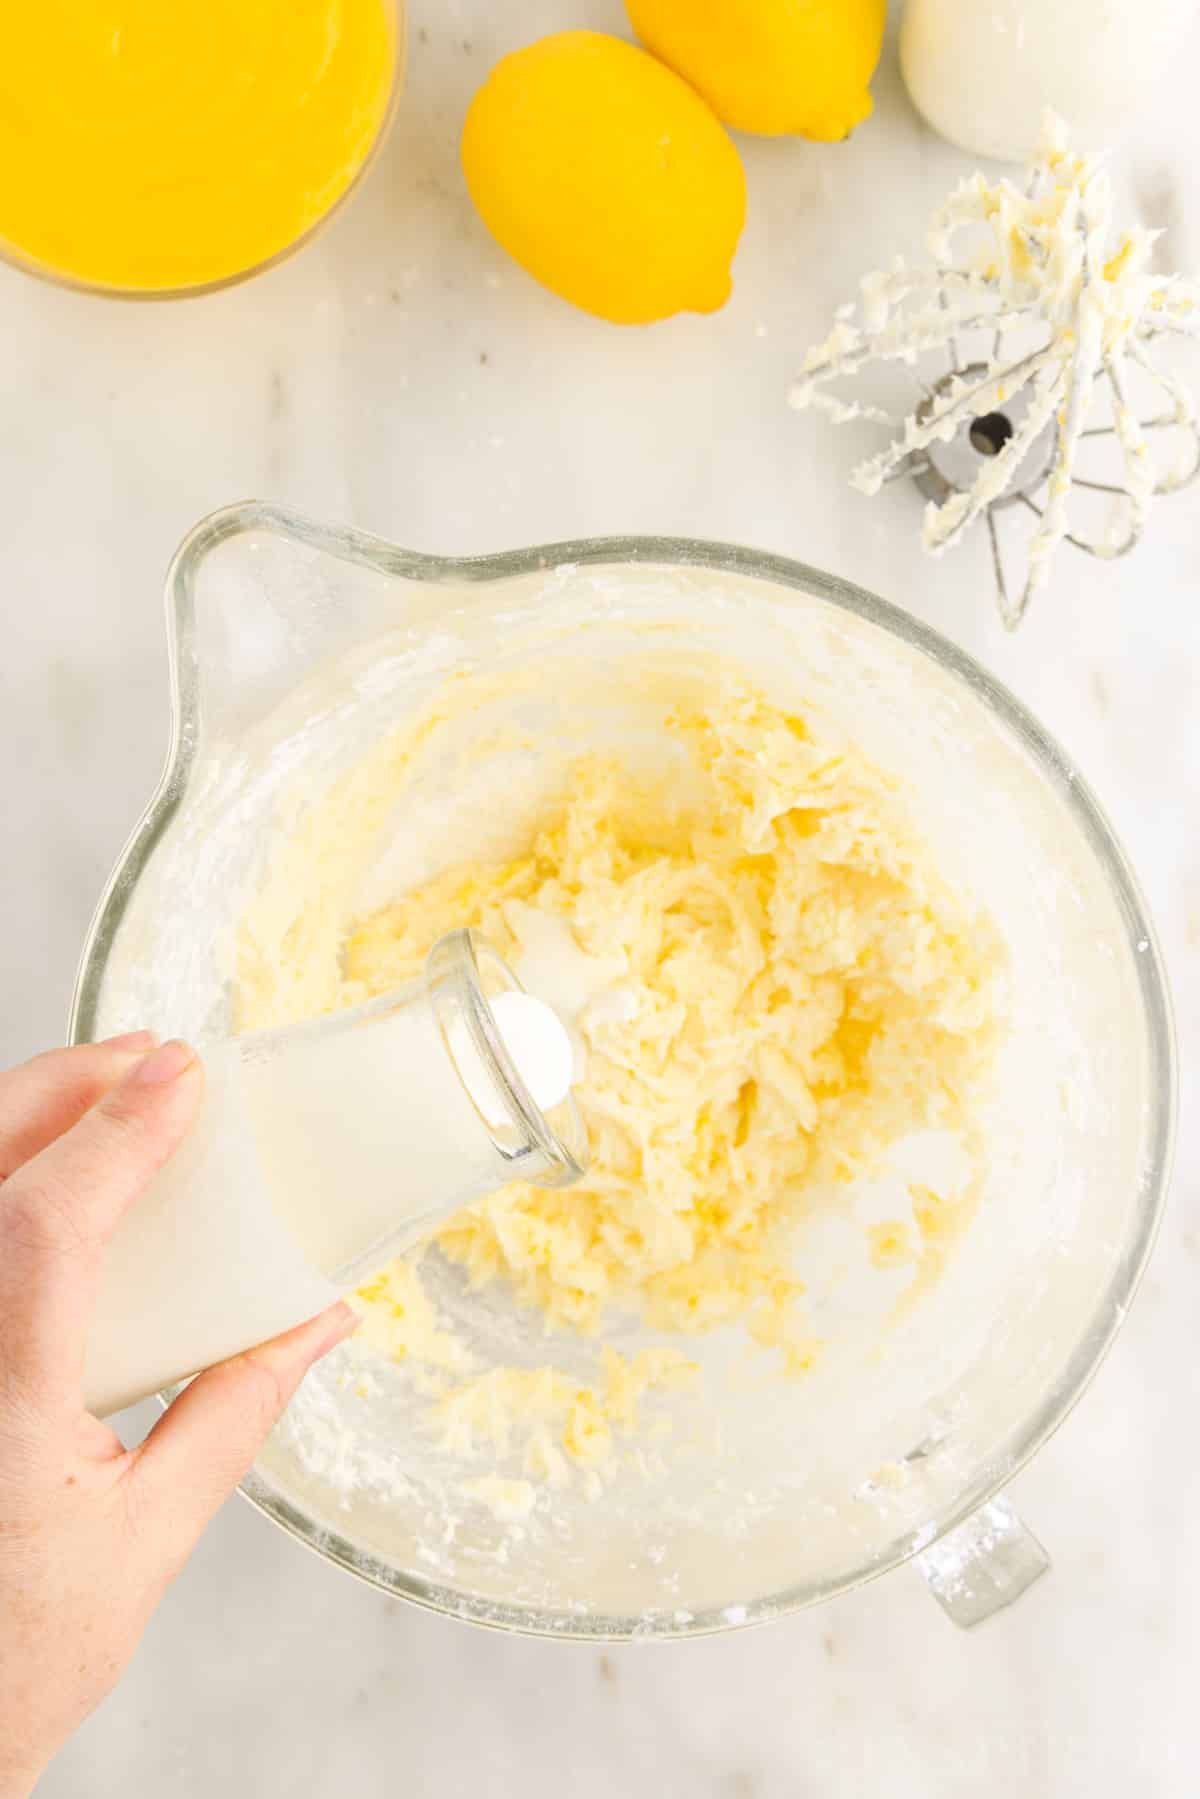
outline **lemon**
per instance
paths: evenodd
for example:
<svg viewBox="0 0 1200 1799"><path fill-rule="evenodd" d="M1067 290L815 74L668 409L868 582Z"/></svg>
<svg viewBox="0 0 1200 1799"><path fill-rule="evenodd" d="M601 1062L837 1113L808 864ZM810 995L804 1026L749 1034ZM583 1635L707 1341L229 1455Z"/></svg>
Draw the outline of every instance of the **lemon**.
<svg viewBox="0 0 1200 1799"><path fill-rule="evenodd" d="M625 0L627 13L641 42L702 94L720 118L734 128L766 135L797 134L829 141L843 138L873 111L868 85L880 57L887 0Z"/></svg>
<svg viewBox="0 0 1200 1799"><path fill-rule="evenodd" d="M618 323L647 323L682 311L713 312L731 292L731 263L745 217L745 176L736 148L706 103L669 69L632 44L596 32L572 31L547 37L500 60L472 100L462 132L462 163L470 194L487 228L510 255L545 287L588 312Z"/></svg>

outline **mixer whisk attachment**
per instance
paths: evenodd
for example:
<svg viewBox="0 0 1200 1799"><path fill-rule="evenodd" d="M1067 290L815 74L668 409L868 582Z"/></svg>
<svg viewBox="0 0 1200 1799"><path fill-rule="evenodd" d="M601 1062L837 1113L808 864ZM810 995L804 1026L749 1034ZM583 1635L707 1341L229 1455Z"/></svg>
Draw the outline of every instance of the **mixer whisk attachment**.
<svg viewBox="0 0 1200 1799"><path fill-rule="evenodd" d="M1187 486L1200 472L1200 430L1193 396L1174 375L1157 366L1152 352L1166 337L1200 337L1200 285L1150 268L1157 233L1143 228L1115 230L1110 179L1096 157L1069 151L1062 123L1050 116L1024 186L975 174L957 188L931 220L928 243L933 266L911 267L899 257L890 269L864 276L858 300L839 309L831 335L808 352L789 399L795 408L817 410L837 424L860 420L887 425L895 434L888 446L855 468L851 482L867 495L907 476L927 499L921 542L934 555L956 545L981 516L988 532L1001 617L1014 629L1048 576L1050 560L1062 541L1104 559L1124 555L1138 543L1153 497ZM913 369L918 395L903 412L840 396L828 386L883 361ZM1009 580L999 521L1005 512L1028 520L1022 577ZM1093 531L1071 519L1072 503L1081 493L1097 496L1107 515ZM916 374L919 357L944 357L949 365L925 381Z"/></svg>

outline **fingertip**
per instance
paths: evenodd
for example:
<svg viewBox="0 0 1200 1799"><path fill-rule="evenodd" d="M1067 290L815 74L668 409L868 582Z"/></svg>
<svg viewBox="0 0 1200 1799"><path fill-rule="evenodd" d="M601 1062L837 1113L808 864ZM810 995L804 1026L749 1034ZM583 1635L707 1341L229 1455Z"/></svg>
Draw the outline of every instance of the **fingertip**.
<svg viewBox="0 0 1200 1799"><path fill-rule="evenodd" d="M297 1382L314 1363L330 1352L349 1336L359 1323L358 1315L346 1301L339 1300L322 1312L247 1352L248 1356L269 1362L288 1377L295 1376Z"/></svg>
<svg viewBox="0 0 1200 1799"><path fill-rule="evenodd" d="M352 1334L360 1322L360 1316L346 1300L340 1300L312 1321L312 1325L321 1327L319 1342L314 1351L314 1358L326 1353Z"/></svg>
<svg viewBox="0 0 1200 1799"><path fill-rule="evenodd" d="M134 1066L126 1078L125 1084L131 1087L162 1087L171 1084L197 1065L198 1059L194 1049L182 1039L172 1039L155 1048Z"/></svg>
<svg viewBox="0 0 1200 1799"><path fill-rule="evenodd" d="M133 1125L158 1152L171 1150L188 1128L197 1111L203 1084L203 1066L193 1046L174 1038L155 1047L134 1060L100 1102L99 1113L123 1125Z"/></svg>
<svg viewBox="0 0 1200 1799"><path fill-rule="evenodd" d="M105 1098L158 1042L153 1031L137 1031L106 1040L43 1052L18 1067L0 1072L0 1181L8 1178L72 1129L88 1112Z"/></svg>
<svg viewBox="0 0 1200 1799"><path fill-rule="evenodd" d="M138 1478L159 1494L159 1502L171 1515L171 1530L186 1547L248 1470L311 1365L343 1340L356 1327L358 1316L348 1304L340 1300L325 1311L273 1339L213 1367L198 1376L173 1402L135 1454Z"/></svg>

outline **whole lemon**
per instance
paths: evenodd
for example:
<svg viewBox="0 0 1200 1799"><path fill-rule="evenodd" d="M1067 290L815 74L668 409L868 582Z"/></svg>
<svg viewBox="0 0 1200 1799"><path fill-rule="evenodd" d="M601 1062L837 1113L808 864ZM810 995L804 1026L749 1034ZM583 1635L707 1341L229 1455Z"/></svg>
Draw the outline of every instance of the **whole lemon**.
<svg viewBox="0 0 1200 1799"><path fill-rule="evenodd" d="M686 310L709 312L721 306L731 292L731 263L745 218L745 176L734 144L704 101L664 65L628 42L586 30L551 35L500 60L472 100L462 134L462 163L471 197L490 232L517 262L547 288L590 313L618 323L647 323Z"/></svg>
<svg viewBox="0 0 1200 1799"><path fill-rule="evenodd" d="M640 40L702 94L720 118L732 127L763 135L799 134L826 142L843 138L873 111L868 85L880 58L887 0L625 0L628 15Z"/></svg>

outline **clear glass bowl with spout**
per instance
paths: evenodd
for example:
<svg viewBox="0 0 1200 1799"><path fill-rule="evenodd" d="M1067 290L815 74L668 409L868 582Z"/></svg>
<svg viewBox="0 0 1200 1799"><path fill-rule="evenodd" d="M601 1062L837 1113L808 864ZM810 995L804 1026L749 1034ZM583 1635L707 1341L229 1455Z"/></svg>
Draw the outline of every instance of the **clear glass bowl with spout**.
<svg viewBox="0 0 1200 1799"><path fill-rule="evenodd" d="M413 554L377 539L248 503L210 517L185 540L167 581L175 726L164 778L114 872L83 953L70 1031L80 1041L144 1024L197 1035L229 1024L228 940L278 838L287 794L317 793L460 668L520 668L558 684L568 668L620 670L633 626L652 626L659 642L737 657L778 697L818 709L923 797L921 821L947 874L970 885L1007 938L1012 1012L987 1118L988 1170L977 1214L934 1289L872 1342L850 1343L828 1374L753 1383L717 1363L705 1370L703 1410L681 1411L674 1452L634 1480L562 1495L516 1524L458 1500L402 1399L349 1397L327 1429L374 1433L376 1479L345 1487L333 1456L309 1457L286 1428L277 1433L242 1490L261 1511L323 1556L387 1590L467 1620L543 1634L596 1638L691 1635L769 1618L825 1598L913 1558L952 1617L969 1624L1020 1592L1046 1563L1000 1490L1059 1424L1094 1372L1124 1316L1148 1256L1165 1193L1173 1125L1174 1062L1166 978L1144 903L1112 831L1070 761L1018 702L957 648L884 600L796 562L722 544L652 538L589 540L460 560ZM519 1325L504 1351L530 1364L548 1353L537 1328ZM471 1296L446 1290L438 1298L471 1311ZM510 1331L493 1307L478 1329Z"/></svg>

